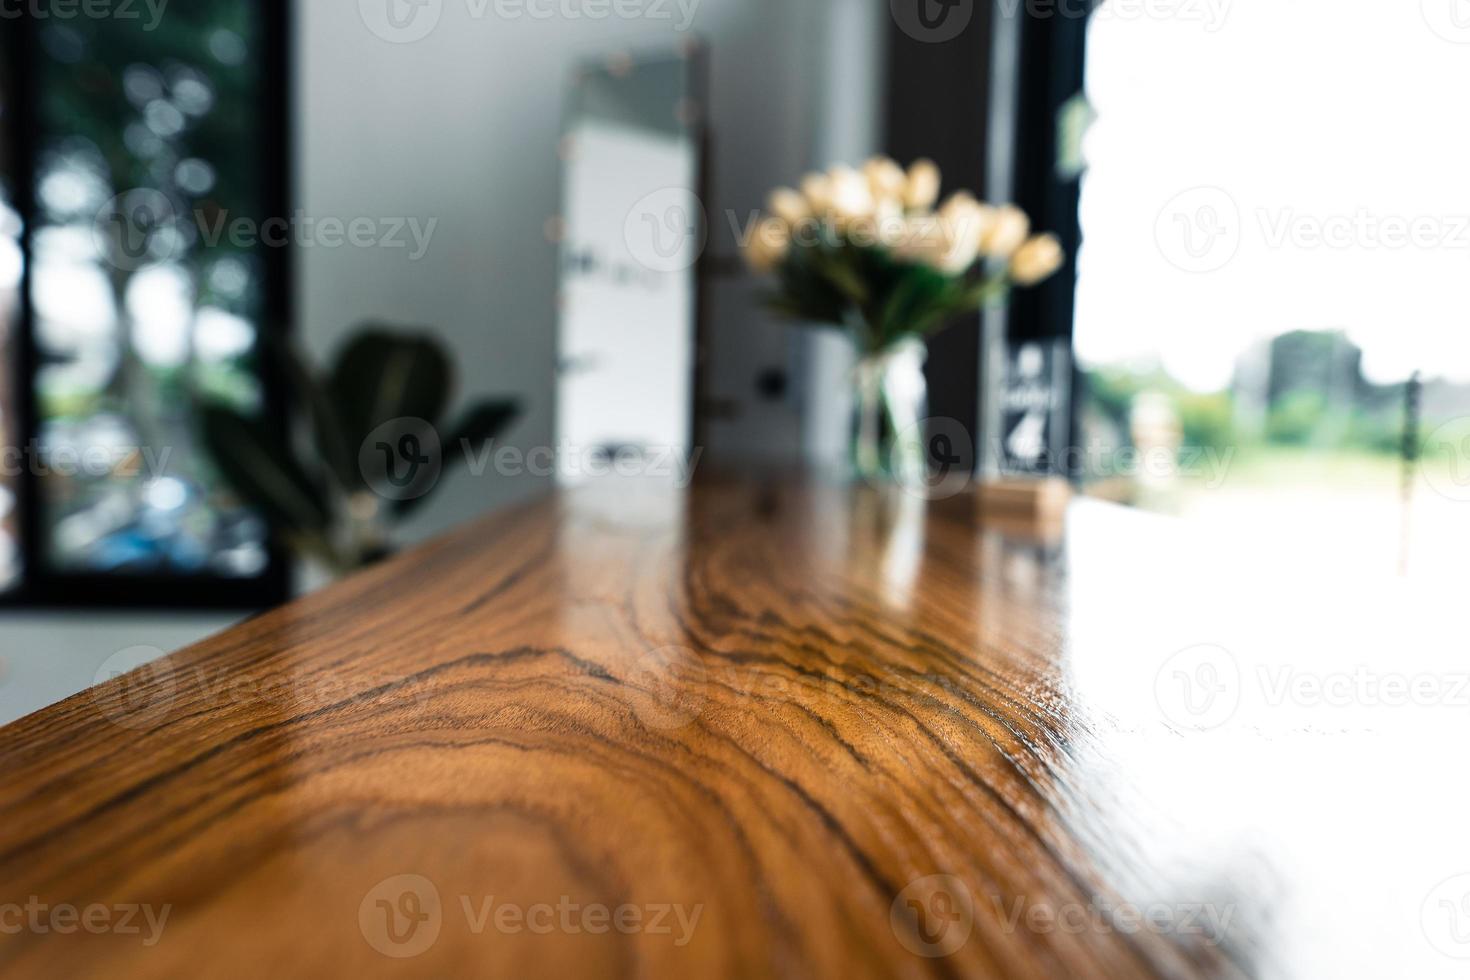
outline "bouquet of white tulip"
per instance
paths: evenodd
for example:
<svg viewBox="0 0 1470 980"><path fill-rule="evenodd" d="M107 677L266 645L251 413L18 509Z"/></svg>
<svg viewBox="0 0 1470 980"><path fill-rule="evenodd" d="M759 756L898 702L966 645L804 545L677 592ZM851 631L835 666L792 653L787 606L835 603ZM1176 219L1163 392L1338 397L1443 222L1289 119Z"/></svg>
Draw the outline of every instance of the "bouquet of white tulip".
<svg viewBox="0 0 1470 980"><path fill-rule="evenodd" d="M780 286L768 301L772 309L804 323L836 326L847 331L859 354L854 460L861 475L908 474L922 463L914 458L915 445L894 443L895 436L915 427L922 412L904 392L922 391L923 338L1016 285L1029 286L1043 281L1060 267L1065 257L1057 239L1049 234L1032 235L1028 216L1014 205L989 205L960 190L938 207L942 176L933 161L919 160L906 171L890 158L877 157L858 170L844 165L804 177L799 191L781 187L770 194L768 212L749 229L743 249L748 263L756 272L776 274ZM892 458L898 448L908 455L904 460Z"/></svg>
<svg viewBox="0 0 1470 980"><path fill-rule="evenodd" d="M1054 235L1030 235L1030 220L1018 207L982 203L966 191L957 192L936 209L941 186L940 172L933 162L921 159L905 171L890 158L870 159L861 171L843 165L805 177L799 191L781 187L770 194L769 212L750 229L745 246L746 261L758 272L775 272L781 286L770 302L774 309L806 322L837 325L850 331L861 354L874 354L907 337L928 335L1014 285L1029 286L1044 280L1060 267L1064 255Z"/></svg>

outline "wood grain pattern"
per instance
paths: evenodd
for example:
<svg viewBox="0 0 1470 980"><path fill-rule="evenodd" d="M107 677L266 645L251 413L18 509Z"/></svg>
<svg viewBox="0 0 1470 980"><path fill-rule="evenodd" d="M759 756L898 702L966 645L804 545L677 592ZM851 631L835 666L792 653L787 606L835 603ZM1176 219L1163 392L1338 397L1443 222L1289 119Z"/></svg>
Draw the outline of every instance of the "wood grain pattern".
<svg viewBox="0 0 1470 980"><path fill-rule="evenodd" d="M0 904L168 908L159 934L21 927L0 907L0 970L6 977L111 976L1223 977L1291 974L1338 939L1296 944L1280 924L1304 902L1286 856L1321 827L1261 831L1290 799L1292 778L1269 776L1283 743L1259 745L1260 725L1192 733L1159 712L1154 686L1169 655L1194 643L1224 642L1244 661L1236 593L1156 604L1183 580L1204 582L1170 557L1158 520L1076 503L1064 542L980 523L969 496L935 503L813 483L733 483L680 491L615 484L560 495L498 516L7 727L0 738ZM1359 751L1351 741L1287 747L1294 774ZM1442 850L1432 868L1458 869Z"/></svg>

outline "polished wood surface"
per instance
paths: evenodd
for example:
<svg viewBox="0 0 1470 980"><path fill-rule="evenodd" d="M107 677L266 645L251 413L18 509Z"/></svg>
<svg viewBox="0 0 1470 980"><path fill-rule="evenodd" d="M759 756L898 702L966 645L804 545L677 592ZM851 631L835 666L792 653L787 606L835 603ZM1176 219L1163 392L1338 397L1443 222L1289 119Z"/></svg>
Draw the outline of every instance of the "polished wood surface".
<svg viewBox="0 0 1470 980"><path fill-rule="evenodd" d="M1464 975L1470 927L1462 779L1466 709L1450 699L1312 695L1358 669L1445 685L1465 659L1438 599L1390 581L1350 594L1322 573L1191 541L1170 521L1078 500L1059 528L982 521L970 495L938 501L811 482L730 482L680 490L601 484L507 512L0 730L0 976L1161 977ZM94 913L93 929L51 918L57 906Z"/></svg>

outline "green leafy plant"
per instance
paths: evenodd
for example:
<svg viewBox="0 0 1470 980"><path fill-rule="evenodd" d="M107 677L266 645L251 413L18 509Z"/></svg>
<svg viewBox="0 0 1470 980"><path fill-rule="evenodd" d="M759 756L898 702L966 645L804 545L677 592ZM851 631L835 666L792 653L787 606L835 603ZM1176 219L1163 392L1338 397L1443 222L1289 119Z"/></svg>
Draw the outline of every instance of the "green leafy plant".
<svg viewBox="0 0 1470 980"><path fill-rule="evenodd" d="M437 482L438 467L462 459L495 437L519 414L519 405L511 399L482 400L470 406L446 426L441 424L455 387L454 367L441 345L430 336L373 325L356 332L325 371L316 372L282 343L267 343L264 355L275 360L300 426L284 436L264 418L218 402L207 402L199 408L203 441L221 475L240 498L256 509L293 551L339 575L368 564L390 553L392 528L422 505ZM375 433L400 423L439 435L443 458L432 460L435 478L420 493L388 494L362 461L376 450Z"/></svg>

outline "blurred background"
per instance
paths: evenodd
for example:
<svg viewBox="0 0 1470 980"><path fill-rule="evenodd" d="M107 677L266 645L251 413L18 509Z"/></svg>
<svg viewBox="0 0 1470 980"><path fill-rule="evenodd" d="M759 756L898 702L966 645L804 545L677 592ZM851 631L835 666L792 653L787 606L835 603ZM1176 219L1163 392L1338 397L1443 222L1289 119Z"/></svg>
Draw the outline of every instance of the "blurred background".
<svg viewBox="0 0 1470 980"><path fill-rule="evenodd" d="M1269 550L1334 574L1455 576L1470 484L1470 359L1458 274L1470 255L1470 139L1452 110L1470 77L1470 29L1445 5L1243 0L1087 4L917 0L641 0L627 3L368 0L346 4L160 0L71 14L43 3L0 26L0 324L6 350L0 404L6 455L0 489L0 722L10 720L396 549L622 458L664 455L698 467L841 467L849 438L852 355L838 334L791 329L762 308L763 283L739 262L739 243L771 187L878 153L937 160L951 189L1020 204L1067 247L1069 263L1046 287L961 322L929 344L928 410L971 440L978 478L1061 476L1086 494L1182 516L1232 546ZM296 437L289 409L319 390L350 415L361 376L382 377L409 354L433 366L417 387L455 392L438 410L515 455L451 461L451 428L430 496L400 494L360 467L371 490L304 503L312 547L271 536L276 515L248 493L249 453L219 453L201 419L212 405L260 428L230 444L261 450ZM422 447L426 433L397 432L362 444Z"/></svg>

